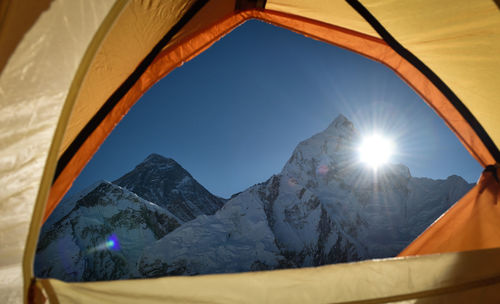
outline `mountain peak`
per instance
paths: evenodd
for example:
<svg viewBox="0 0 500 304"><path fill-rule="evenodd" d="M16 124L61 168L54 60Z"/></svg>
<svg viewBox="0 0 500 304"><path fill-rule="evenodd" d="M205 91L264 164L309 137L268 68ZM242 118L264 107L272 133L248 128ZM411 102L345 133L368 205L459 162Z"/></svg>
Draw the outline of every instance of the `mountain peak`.
<svg viewBox="0 0 500 304"><path fill-rule="evenodd" d="M454 174L452 175L447 177L446 180L446 181L451 182L458 185L473 185L476 183L470 183L460 176Z"/></svg>
<svg viewBox="0 0 500 304"><path fill-rule="evenodd" d="M138 164L134 170L159 170L167 172L173 171L177 171L178 173L182 173L182 175L189 175L189 173L178 163L173 159L163 156L159 154L153 153L147 157L140 163Z"/></svg>
<svg viewBox="0 0 500 304"><path fill-rule="evenodd" d="M333 123L341 123L346 122L344 121L350 122L343 114L339 114L334 120Z"/></svg>
<svg viewBox="0 0 500 304"><path fill-rule="evenodd" d="M155 153L153 153L148 156L144 160L142 163L163 163L167 162L169 163L173 163L177 164L177 163L174 159L162 156L162 155Z"/></svg>
<svg viewBox="0 0 500 304"><path fill-rule="evenodd" d="M463 178L455 174L449 176L445 179L450 180L454 180L463 181L461 180L466 181Z"/></svg>
<svg viewBox="0 0 500 304"><path fill-rule="evenodd" d="M340 130L347 130L352 132L354 130L354 126L352 122L345 117L344 115L340 114L339 114L328 127L325 131Z"/></svg>
<svg viewBox="0 0 500 304"><path fill-rule="evenodd" d="M131 171L121 177L113 182L115 184L125 188L135 193L145 199L167 209L182 221L188 221L193 219L200 214L214 214L226 201L215 196L202 186L179 164L175 160L153 153Z"/></svg>

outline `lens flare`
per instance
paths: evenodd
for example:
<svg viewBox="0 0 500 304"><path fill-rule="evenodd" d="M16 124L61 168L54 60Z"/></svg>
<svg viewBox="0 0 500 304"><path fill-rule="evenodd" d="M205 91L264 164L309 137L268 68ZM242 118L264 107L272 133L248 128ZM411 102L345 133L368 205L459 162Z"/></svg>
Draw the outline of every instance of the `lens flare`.
<svg viewBox="0 0 500 304"><path fill-rule="evenodd" d="M114 234L112 234L108 239L106 243L106 247L111 250L118 250L120 249L120 245L117 236Z"/></svg>
<svg viewBox="0 0 500 304"><path fill-rule="evenodd" d="M316 172L319 175L324 175L328 173L329 169L327 165L321 165L317 167Z"/></svg>
<svg viewBox="0 0 500 304"><path fill-rule="evenodd" d="M377 134L375 134L364 138L359 148L359 154L361 162L366 164L374 169L376 169L385 164L389 161L394 152L394 143L389 139L384 137Z"/></svg>
<svg viewBox="0 0 500 304"><path fill-rule="evenodd" d="M95 247L90 248L87 250L87 254L90 254L96 252L96 251L109 250L115 251L120 250L120 244L116 235L112 233L112 235L108 237L106 241L102 243Z"/></svg>

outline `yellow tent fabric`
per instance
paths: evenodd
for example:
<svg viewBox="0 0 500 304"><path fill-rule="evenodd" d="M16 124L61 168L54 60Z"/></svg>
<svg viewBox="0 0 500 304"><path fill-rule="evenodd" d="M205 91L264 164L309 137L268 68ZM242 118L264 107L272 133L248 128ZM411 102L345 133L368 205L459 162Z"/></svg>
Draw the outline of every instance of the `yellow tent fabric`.
<svg viewBox="0 0 500 304"><path fill-rule="evenodd" d="M145 91L174 68L197 55L245 20L256 18L362 54L387 65L405 80L445 121L475 158L485 167L499 162L500 127L496 118L500 113L497 97L500 93L497 73L500 69L500 13L497 2L491 0L401 1L380 0L344 1L307 0L56 0L7 0L0 4L0 181L3 187L0 196L0 302L7 303L41 299L44 293L52 301L68 302L125 300L143 296L150 301L223 302L239 301L288 302L292 297L303 301L380 303L391 301L418 303L482 301L486 303L498 303L498 249L476 250L500 246L494 219L499 184L486 173L481 184L487 184L487 192L479 186L426 232L403 253L412 254L467 250L477 251L373 261L308 269L247 274L132 281L71 284L50 280L34 281L32 269L33 257L40 226L107 135ZM457 232L456 239L461 241L432 247ZM451 228L440 223L452 223L459 218L461 223ZM361 292L357 285L371 287ZM145 288L150 285L158 287L155 291ZM475 240L477 233L487 237ZM204 285L213 287L213 293L206 289ZM486 216L488 225L480 224ZM448 227L444 234L441 229L442 225ZM258 282L269 283L268 288Z"/></svg>
<svg viewBox="0 0 500 304"><path fill-rule="evenodd" d="M2 46L0 49L0 72L4 68L8 59L26 32L38 18L41 12L47 9L51 1L49 0L42 0L38 1L2 1L0 4L0 19L1 23L0 30L0 45ZM22 13L23 18L16 18Z"/></svg>
<svg viewBox="0 0 500 304"><path fill-rule="evenodd" d="M42 11L31 29L27 31L10 56L0 75L0 186L0 212L2 216L0 223L0 303L16 303L22 300L23 273L22 268L23 253L32 216L43 212L43 204L37 212L33 212L37 193L48 192L50 188L50 177L43 191L40 187L51 143L54 139L56 127L69 92L86 50L113 4L112 1L82 2L77 6L71 1L52 1L46 11ZM3 16L2 25L22 17L24 12L16 9L18 1L10 1L17 3L9 5ZM2 35L8 34L2 30ZM29 1L33 4L37 1Z"/></svg>
<svg viewBox="0 0 500 304"><path fill-rule="evenodd" d="M56 280L42 280L41 284L45 289L49 298L56 297L62 303L172 303L339 303L498 303L500 299L500 249L405 258L381 260L309 268L222 275L208 275L192 277L176 277L142 280L127 280L102 283L66 283Z"/></svg>

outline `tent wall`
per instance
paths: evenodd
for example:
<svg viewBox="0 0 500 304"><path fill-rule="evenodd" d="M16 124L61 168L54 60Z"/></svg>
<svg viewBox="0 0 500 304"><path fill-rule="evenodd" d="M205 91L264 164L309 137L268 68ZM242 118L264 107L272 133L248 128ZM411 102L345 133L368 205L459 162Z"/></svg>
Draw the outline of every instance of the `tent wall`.
<svg viewBox="0 0 500 304"><path fill-rule="evenodd" d="M101 1L97 2L65 0L54 0L46 11L42 13L14 50L0 76L0 184L2 188L0 195L0 210L2 217L0 224L0 303L22 302L22 259L31 219L37 224L36 218L40 219L43 211L43 205L33 212L37 194L40 201L45 201L50 187L50 179L43 181L42 174L47 167L50 172L50 165L47 161L58 123L73 80L88 46L115 1ZM12 14L6 20L22 18L24 11L7 11ZM27 270L25 279L29 280L32 271ZM56 167L56 154L52 161L52 168ZM38 236L38 227L34 227L34 235ZM25 251L35 253L32 246ZM14 30L13 35L18 35Z"/></svg>
<svg viewBox="0 0 500 304"><path fill-rule="evenodd" d="M10 0L4 0L0 2L0 72L2 71L10 57L25 34L35 22L43 11L47 10L52 0L26 0L22 1ZM18 17L22 15L22 19Z"/></svg>
<svg viewBox="0 0 500 304"><path fill-rule="evenodd" d="M453 253L396 259L376 260L309 268L235 274L209 275L190 277L170 277L154 279L101 282L67 283L51 279L41 280L44 291L54 303L121 303L239 303L408 303L500 303L500 249L469 252Z"/></svg>
<svg viewBox="0 0 500 304"><path fill-rule="evenodd" d="M376 38L381 38L371 25L345 1L316 0L314 1L292 0L267 0L265 8L272 11L284 13L288 15L299 16L326 24L334 25Z"/></svg>

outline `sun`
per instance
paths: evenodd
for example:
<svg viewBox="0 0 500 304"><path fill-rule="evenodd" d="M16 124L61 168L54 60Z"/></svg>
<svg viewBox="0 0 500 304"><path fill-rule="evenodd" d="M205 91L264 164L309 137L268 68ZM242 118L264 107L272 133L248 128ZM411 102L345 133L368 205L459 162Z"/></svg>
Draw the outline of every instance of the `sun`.
<svg viewBox="0 0 500 304"><path fill-rule="evenodd" d="M377 134L373 134L364 138L363 139L359 148L359 156L361 161L374 169L376 169L385 164L389 161L394 152L394 142L387 138Z"/></svg>

